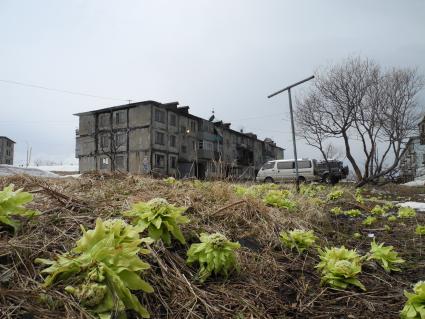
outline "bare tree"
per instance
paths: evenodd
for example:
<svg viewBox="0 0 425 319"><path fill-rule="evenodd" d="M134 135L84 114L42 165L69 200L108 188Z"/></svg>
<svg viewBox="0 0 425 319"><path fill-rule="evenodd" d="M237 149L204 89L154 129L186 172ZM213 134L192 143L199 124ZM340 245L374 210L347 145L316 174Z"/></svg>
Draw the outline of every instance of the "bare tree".
<svg viewBox="0 0 425 319"><path fill-rule="evenodd" d="M379 65L367 59L351 58L341 64L330 67L319 74L313 88L304 98L299 101L296 116L300 135L311 145L319 149L326 159L324 139L333 138L343 138L345 153L353 168L359 186L391 173L397 166L404 146L416 123L417 115L417 105L416 98L423 85L422 78L418 75L416 70L408 69L393 69L383 72ZM362 154L354 156L352 152L352 145L354 140L360 141L362 148ZM363 162L363 168L359 165Z"/></svg>
<svg viewBox="0 0 425 319"><path fill-rule="evenodd" d="M110 133L106 133L100 136L101 140L100 143L100 147L101 153L109 158L111 165L111 171L117 171L117 158L120 154L120 152L124 151L127 144L127 138L128 130L124 131L121 130L119 131L112 130Z"/></svg>

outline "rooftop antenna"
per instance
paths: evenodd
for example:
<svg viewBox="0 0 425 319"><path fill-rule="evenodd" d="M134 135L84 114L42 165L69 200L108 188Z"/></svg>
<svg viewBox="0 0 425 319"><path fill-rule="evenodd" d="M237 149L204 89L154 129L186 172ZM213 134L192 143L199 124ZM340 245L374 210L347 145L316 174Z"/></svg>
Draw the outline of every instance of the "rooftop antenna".
<svg viewBox="0 0 425 319"><path fill-rule="evenodd" d="M314 75L307 78L305 79L288 86L268 96L268 98L274 97L274 96L279 94L285 91L288 91L289 103L291 121L292 133L293 146L294 154L295 167L296 177L296 189L298 193L300 189L299 183L300 184L299 178L298 167L297 152L296 148L295 131L293 115L292 101L291 96L291 88L313 79Z"/></svg>
<svg viewBox="0 0 425 319"><path fill-rule="evenodd" d="M215 118L214 112L215 114L214 108L212 108L212 114L209 119L210 122L212 122Z"/></svg>

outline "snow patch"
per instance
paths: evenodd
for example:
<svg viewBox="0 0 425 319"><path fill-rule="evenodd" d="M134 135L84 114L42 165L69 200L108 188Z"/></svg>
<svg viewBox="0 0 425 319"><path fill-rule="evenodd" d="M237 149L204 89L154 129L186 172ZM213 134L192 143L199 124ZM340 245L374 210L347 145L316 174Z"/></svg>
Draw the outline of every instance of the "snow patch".
<svg viewBox="0 0 425 319"><path fill-rule="evenodd" d="M27 168L14 166L10 165L6 165L0 164L0 176L9 176L25 174L32 176L40 177L55 178L59 178L60 176L51 172L43 170L36 168Z"/></svg>
<svg viewBox="0 0 425 319"><path fill-rule="evenodd" d="M420 202L408 201L409 202L398 203L397 206L404 207L410 207L416 210L421 212L425 212L425 204L424 202Z"/></svg>

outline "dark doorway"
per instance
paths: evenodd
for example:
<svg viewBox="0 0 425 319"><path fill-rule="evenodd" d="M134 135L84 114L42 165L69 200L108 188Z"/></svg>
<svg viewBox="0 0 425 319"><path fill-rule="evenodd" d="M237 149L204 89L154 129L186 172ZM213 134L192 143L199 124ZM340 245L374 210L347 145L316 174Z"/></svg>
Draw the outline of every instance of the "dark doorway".
<svg viewBox="0 0 425 319"><path fill-rule="evenodd" d="M198 162L197 167L197 178L200 179L205 179L206 175L205 176L206 170L206 164L201 162Z"/></svg>

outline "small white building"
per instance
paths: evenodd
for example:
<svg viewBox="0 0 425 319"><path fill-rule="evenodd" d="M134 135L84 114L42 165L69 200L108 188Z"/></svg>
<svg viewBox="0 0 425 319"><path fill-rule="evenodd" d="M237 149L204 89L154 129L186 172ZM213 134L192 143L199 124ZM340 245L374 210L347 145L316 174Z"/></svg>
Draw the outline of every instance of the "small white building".
<svg viewBox="0 0 425 319"><path fill-rule="evenodd" d="M400 170L400 177L405 181L410 181L414 179L419 176L425 175L425 116L419 124L419 135L410 138L403 153L401 157L399 166Z"/></svg>

